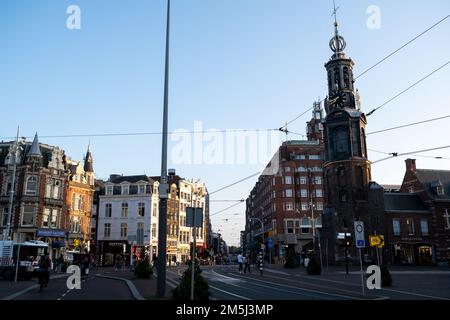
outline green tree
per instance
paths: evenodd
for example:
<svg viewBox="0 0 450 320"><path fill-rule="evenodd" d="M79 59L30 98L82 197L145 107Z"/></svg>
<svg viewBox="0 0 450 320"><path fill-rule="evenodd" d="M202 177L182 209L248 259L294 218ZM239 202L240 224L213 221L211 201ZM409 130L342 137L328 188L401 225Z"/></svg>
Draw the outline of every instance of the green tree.
<svg viewBox="0 0 450 320"><path fill-rule="evenodd" d="M172 292L172 299L177 300L181 300L185 301L190 300L191 291L191 287L192 263L188 261L188 268L184 272L182 276L179 284ZM210 295L209 288L208 284L201 274L202 272L197 262L195 266L194 285L194 300L209 300Z"/></svg>

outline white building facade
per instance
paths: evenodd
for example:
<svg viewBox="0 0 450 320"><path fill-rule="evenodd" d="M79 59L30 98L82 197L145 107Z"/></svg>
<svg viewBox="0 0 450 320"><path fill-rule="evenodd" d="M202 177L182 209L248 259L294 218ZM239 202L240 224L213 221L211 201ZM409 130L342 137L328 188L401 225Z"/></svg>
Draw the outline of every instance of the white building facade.
<svg viewBox="0 0 450 320"><path fill-rule="evenodd" d="M158 193L159 183L144 175L138 176L125 176L111 175L100 192L98 217L97 242L99 257L101 266L112 266L118 259L122 259L126 266L133 261L144 247L151 258L157 245L157 233L156 235L158 216Z"/></svg>

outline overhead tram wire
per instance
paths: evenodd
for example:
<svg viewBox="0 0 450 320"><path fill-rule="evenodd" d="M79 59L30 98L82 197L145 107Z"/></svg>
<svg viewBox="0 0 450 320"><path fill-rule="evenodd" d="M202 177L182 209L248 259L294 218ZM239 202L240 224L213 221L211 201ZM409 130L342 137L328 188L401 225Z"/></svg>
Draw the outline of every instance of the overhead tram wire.
<svg viewBox="0 0 450 320"><path fill-rule="evenodd" d="M223 213L228 210L232 208L237 206L238 205L242 204L244 202L239 202L237 203L232 205L221 210L209 215L210 217Z"/></svg>
<svg viewBox="0 0 450 320"><path fill-rule="evenodd" d="M450 148L450 145L446 146L432 148L421 150L409 152L402 153L392 152L394 153L389 153L390 156L385 158L379 159L375 161L372 162L372 164L374 164L385 161L391 159L400 157L408 155L413 155L426 152L432 151L445 149Z"/></svg>
<svg viewBox="0 0 450 320"><path fill-rule="evenodd" d="M367 116L370 116L375 112L391 102L399 97L428 78L448 65L450 64L450 60L445 63L424 77L417 81L401 92L388 100L384 103L379 106L368 113L367 112Z"/></svg>
<svg viewBox="0 0 450 320"><path fill-rule="evenodd" d="M417 157L427 158L441 160L450 160L450 158L438 156L423 155L413 154L409 154L409 155ZM397 153L390 153L377 150L372 149L368 149L368 151L369 151L386 155L390 155L399 154Z"/></svg>
<svg viewBox="0 0 450 320"><path fill-rule="evenodd" d="M251 175L237 181L228 185L218 189L208 194L210 195L214 194L231 187L242 182L254 177L262 173L262 170Z"/></svg>
<svg viewBox="0 0 450 320"><path fill-rule="evenodd" d="M373 69L381 64L400 51L415 41L446 20L450 17L450 14L449 14L430 27L423 31L423 32L416 36L400 47L381 59L373 65L365 70L355 78L355 80L363 76ZM292 123L304 115L312 110L313 108L311 107L303 112L299 115L290 121L289 121L282 127L280 128L284 128L288 125ZM326 99L323 99L319 102L321 103Z"/></svg>
<svg viewBox="0 0 450 320"><path fill-rule="evenodd" d="M81 134L55 135L41 135L40 138L73 138L96 137L124 136L134 136L157 135L162 135L162 132L137 132L123 133L117 132L115 133L103 133ZM279 129L274 129L265 128L263 129L221 129L215 130L213 129L209 130L187 131L173 132L168 132L169 135L180 134L185 134L208 133L216 133L239 132L246 132L279 131ZM11 137L3 136L5 137L0 137L0 139L12 139L15 137ZM30 136L22 138L32 139L34 136Z"/></svg>
<svg viewBox="0 0 450 320"><path fill-rule="evenodd" d="M421 124L427 123L444 119L449 118L450 118L450 115L446 115L441 117L430 119L412 123L407 124L393 127L379 130L377 131L367 133L366 136L385 132L398 129L404 128Z"/></svg>
<svg viewBox="0 0 450 320"><path fill-rule="evenodd" d="M379 61L370 67L365 70L355 78L355 80L361 77L382 63L394 55L425 34L446 20L450 17L450 14L445 17L412 39Z"/></svg>

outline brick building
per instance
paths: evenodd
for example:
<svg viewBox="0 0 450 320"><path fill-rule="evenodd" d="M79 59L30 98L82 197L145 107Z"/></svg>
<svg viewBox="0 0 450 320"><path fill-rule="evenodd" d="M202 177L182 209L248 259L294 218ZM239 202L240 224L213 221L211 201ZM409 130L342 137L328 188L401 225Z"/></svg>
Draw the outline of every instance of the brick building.
<svg viewBox="0 0 450 320"><path fill-rule="evenodd" d="M38 135L36 134L32 143L20 138L17 142L0 142L0 181L1 193L0 200L1 226L2 236L9 237L18 243L28 240L42 240L49 244L51 258L56 259L61 253L61 247L64 249L69 222L66 202L68 186L68 173L66 169L66 157L64 151L56 147L39 143ZM12 186L13 168L14 160L16 164L16 170L12 211L12 218L9 214L9 197ZM11 222L10 234L6 235L7 225ZM14 148L17 152L14 158Z"/></svg>
<svg viewBox="0 0 450 320"><path fill-rule="evenodd" d="M430 212L429 225L432 231L434 247L433 259L437 264L446 265L450 259L450 170L417 169L415 159L406 159L406 170L401 189L400 191L404 193L408 193L417 195L425 205Z"/></svg>
<svg viewBox="0 0 450 320"><path fill-rule="evenodd" d="M324 205L323 178L322 164L323 166L324 148L322 142L322 127L320 123L322 119L323 113L319 103L314 103L312 120L308 123L308 140L292 141L287 141L282 144L268 165L265 172L259 178L246 201L246 245L249 250L258 251L263 240L266 245L266 255L275 258L283 258L286 254L286 249L292 249L297 253L306 252L313 249L313 242L320 239L321 217ZM273 248L269 250L267 244L267 238L272 238ZM262 231L261 221L264 227Z"/></svg>

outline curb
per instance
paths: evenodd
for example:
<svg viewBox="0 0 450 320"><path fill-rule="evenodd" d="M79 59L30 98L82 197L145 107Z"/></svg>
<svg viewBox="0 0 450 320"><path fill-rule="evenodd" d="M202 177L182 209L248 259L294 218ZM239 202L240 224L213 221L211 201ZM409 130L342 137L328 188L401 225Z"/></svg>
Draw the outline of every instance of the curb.
<svg viewBox="0 0 450 320"><path fill-rule="evenodd" d="M139 292L133 283L129 280L124 278L110 276L100 275L102 274L97 274L94 276L98 277L116 280L120 280L125 282L127 285L135 300L146 300Z"/></svg>

